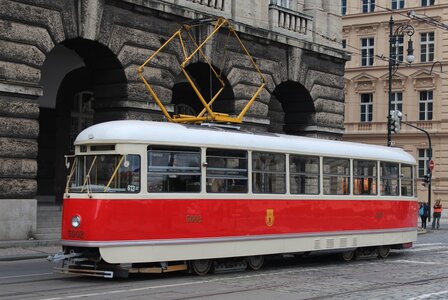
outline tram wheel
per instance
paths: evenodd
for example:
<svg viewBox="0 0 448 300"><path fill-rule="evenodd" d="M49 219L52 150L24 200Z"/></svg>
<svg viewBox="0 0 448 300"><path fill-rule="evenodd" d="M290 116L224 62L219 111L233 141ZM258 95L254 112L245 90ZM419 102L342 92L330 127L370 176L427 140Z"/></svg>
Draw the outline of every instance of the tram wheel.
<svg viewBox="0 0 448 300"><path fill-rule="evenodd" d="M387 258L389 256L390 252L390 247L388 246L381 246L379 247L378 248L378 257L381 258Z"/></svg>
<svg viewBox="0 0 448 300"><path fill-rule="evenodd" d="M251 256L247 258L248 267L252 270L256 271L260 269L263 266L264 262L264 256L260 255L258 256Z"/></svg>
<svg viewBox="0 0 448 300"><path fill-rule="evenodd" d="M348 250L350 251L345 251L341 253L339 254L341 255L339 255L342 260L348 262L352 260L355 256L356 252L356 250Z"/></svg>
<svg viewBox="0 0 448 300"><path fill-rule="evenodd" d="M196 275L203 276L207 274L210 270L213 262L211 259L204 259L200 260L194 260L190 262L191 268Z"/></svg>

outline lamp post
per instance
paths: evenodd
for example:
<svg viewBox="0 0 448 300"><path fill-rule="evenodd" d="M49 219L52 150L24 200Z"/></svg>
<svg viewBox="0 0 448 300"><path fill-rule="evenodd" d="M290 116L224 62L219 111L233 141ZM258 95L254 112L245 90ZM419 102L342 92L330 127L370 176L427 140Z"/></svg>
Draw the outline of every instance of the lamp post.
<svg viewBox="0 0 448 300"><path fill-rule="evenodd" d="M426 177L428 186L428 205L429 209L428 222L432 221L431 220L431 191L432 175L432 171L429 165L432 159L432 147L431 138L429 132L423 129L409 123L405 121L401 121L401 123L403 123L411 127L421 131L425 133L428 139L428 160Z"/></svg>
<svg viewBox="0 0 448 300"><path fill-rule="evenodd" d="M387 146L392 146L392 142L391 137L393 124L394 120L392 118L391 114L393 110L392 103L392 84L393 76L397 70L401 61L397 59L398 42L398 38L406 35L409 37L407 53L406 61L410 64L414 61L415 57L413 53L413 43L411 38L414 33L414 28L408 24L404 24L397 26L394 31L394 21L392 15L389 22L389 27L390 31L389 36L389 77L388 81L389 87L388 98L388 107L387 126L388 130L387 135Z"/></svg>

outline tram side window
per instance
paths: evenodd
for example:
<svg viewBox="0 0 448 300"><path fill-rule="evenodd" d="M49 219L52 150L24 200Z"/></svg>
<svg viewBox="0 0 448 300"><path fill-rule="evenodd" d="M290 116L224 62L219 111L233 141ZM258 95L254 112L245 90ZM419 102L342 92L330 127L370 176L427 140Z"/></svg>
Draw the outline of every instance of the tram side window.
<svg viewBox="0 0 448 300"><path fill-rule="evenodd" d="M380 166L381 180L381 195L388 196L399 196L399 167L398 163L381 162Z"/></svg>
<svg viewBox="0 0 448 300"><path fill-rule="evenodd" d="M156 146L150 146L147 153L148 159L148 192L152 193L163 192L200 192L201 184L201 172L200 168L201 156L199 148L170 147Z"/></svg>
<svg viewBox="0 0 448 300"><path fill-rule="evenodd" d="M290 155L290 194L319 194L319 157L303 156L294 155Z"/></svg>
<svg viewBox="0 0 448 300"><path fill-rule="evenodd" d="M323 190L324 194L329 195L346 195L350 194L350 162L348 159L334 158L323 158Z"/></svg>
<svg viewBox="0 0 448 300"><path fill-rule="evenodd" d="M207 193L247 193L248 189L248 176L247 151L224 149L207 149L206 154L207 167L206 176Z"/></svg>
<svg viewBox="0 0 448 300"><path fill-rule="evenodd" d="M413 196L414 187L413 172L413 167L410 165L401 164L401 194L403 196Z"/></svg>
<svg viewBox="0 0 448 300"><path fill-rule="evenodd" d="M281 194L286 193L286 159L284 154L260 152L252 152L252 177L253 181L252 185L253 193L270 193Z"/></svg>
<svg viewBox="0 0 448 300"><path fill-rule="evenodd" d="M353 189L354 195L377 195L377 161L357 160L353 160L353 170L354 184Z"/></svg>

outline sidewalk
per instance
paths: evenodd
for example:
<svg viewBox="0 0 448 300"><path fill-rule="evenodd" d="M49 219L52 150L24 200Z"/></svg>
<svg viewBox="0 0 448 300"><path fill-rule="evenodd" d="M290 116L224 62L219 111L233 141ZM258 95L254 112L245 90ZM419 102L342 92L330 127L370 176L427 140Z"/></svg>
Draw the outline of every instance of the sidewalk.
<svg viewBox="0 0 448 300"><path fill-rule="evenodd" d="M31 259L41 258L45 258L49 255L53 255L62 250L60 244L60 240L17 240L13 241L0 241L0 261L11 261Z"/></svg>

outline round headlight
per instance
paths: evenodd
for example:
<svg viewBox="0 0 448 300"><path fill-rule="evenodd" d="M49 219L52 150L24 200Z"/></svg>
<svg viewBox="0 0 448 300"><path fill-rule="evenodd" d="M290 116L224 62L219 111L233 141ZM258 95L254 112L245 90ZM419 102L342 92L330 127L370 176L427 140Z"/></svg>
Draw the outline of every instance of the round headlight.
<svg viewBox="0 0 448 300"><path fill-rule="evenodd" d="M81 220L80 216L76 215L74 216L73 217L71 223L74 228L76 228L80 226Z"/></svg>

